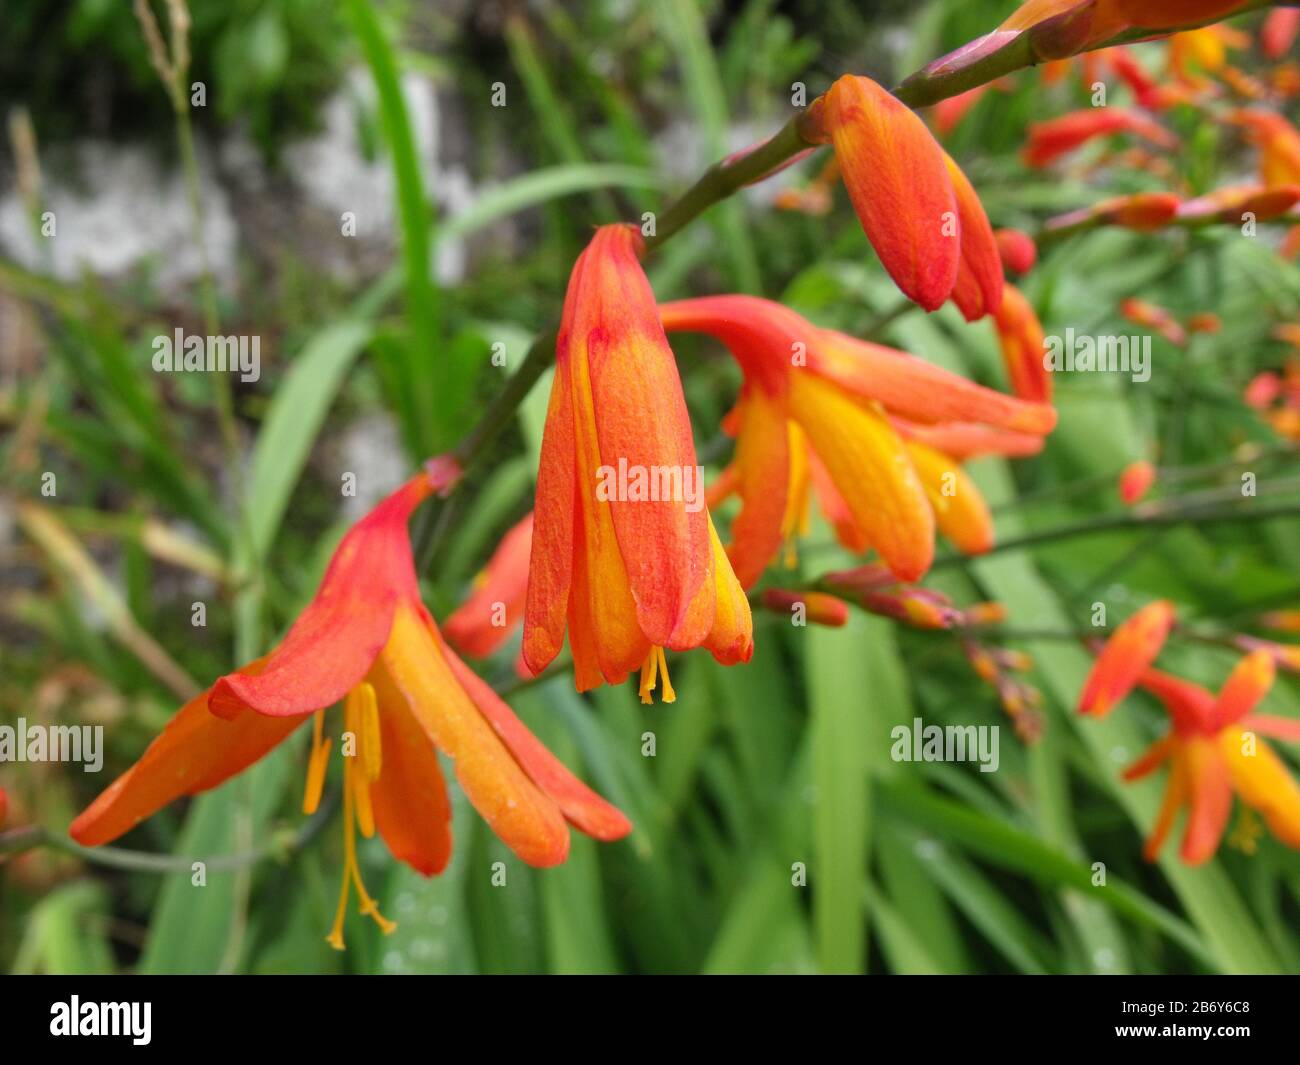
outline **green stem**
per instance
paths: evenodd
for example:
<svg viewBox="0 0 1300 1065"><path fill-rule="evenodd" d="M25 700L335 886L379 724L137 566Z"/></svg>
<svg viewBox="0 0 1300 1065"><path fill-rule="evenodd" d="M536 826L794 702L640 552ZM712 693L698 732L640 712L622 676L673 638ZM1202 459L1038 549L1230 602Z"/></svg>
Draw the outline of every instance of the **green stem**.
<svg viewBox="0 0 1300 1065"><path fill-rule="evenodd" d="M797 117L792 119L770 139L744 155L729 157L715 164L673 204L655 219L655 233L645 240L647 252L656 249L709 208L789 162L802 151L815 146L804 140L799 131Z"/></svg>
<svg viewBox="0 0 1300 1065"><path fill-rule="evenodd" d="M1201 507L1138 510L1128 513L1105 515L1101 517L1041 531L999 543L979 559L992 555L1029 549L1066 540L1113 531L1171 526L1194 522L1200 524L1224 524L1261 522L1300 515L1300 502L1262 509L1254 509L1240 505L1233 507ZM969 563L972 559L962 554L949 554L936 559L931 570Z"/></svg>
<svg viewBox="0 0 1300 1065"><path fill-rule="evenodd" d="M83 847L64 835L37 825L23 826L0 834L0 856L11 856L44 846L101 866L123 870L158 874L191 873L194 861L202 861L209 872L236 871L248 868L268 857L288 855L307 846L328 822L337 803L337 795L331 794L321 805L317 812L289 837L275 836L259 846L233 853L205 858L185 855L161 855L115 847Z"/></svg>

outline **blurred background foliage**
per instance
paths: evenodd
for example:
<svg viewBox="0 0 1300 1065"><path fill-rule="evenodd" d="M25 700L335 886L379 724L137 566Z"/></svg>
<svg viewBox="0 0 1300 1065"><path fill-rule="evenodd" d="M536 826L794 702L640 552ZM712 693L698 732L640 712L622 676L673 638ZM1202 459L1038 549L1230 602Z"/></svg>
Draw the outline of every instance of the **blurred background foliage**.
<svg viewBox="0 0 1300 1065"><path fill-rule="evenodd" d="M807 82L810 98L847 70L890 83L998 23L1014 3L649 0L352 3L327 0L193 0L192 79L207 84L208 106L194 112L208 241L230 251L214 255L220 332L262 337L262 379L232 389L233 437L224 440L215 381L149 372L151 337L202 322L201 271L181 269L186 229L114 271L52 260L24 230L34 209L110 180L86 158L88 142L145 153L159 192L183 173L173 121L129 4L118 0L8 0L0 46L0 102L27 110L38 139L42 184L22 200L21 157L6 154L0 237L0 409L4 457L0 542L0 719L106 725L105 773L64 765L0 765L11 821L57 831L143 749L184 692L263 650L304 604L342 530L418 460L457 439L504 378L489 356L502 343L511 367L560 306L569 268L595 224L658 209L712 160L773 131L790 112L792 82ZM1119 620L1154 595L1175 599L1186 616L1238 628L1259 609L1296 600L1300 534L1293 523L1122 530L940 567L928 584L962 602L1002 601L1047 701L1044 738L1026 747L949 635L916 633L864 615L831 632L759 614L753 665L724 671L697 655L675 662L676 705L641 708L631 686L577 697L566 677L515 691L510 702L553 749L633 818L635 834L609 847L576 836L568 865L537 873L516 862L457 796L456 851L447 875L426 881L390 860L377 840L362 855L368 881L399 928L390 938L350 917L346 955L325 945L341 853L335 818L304 826L297 812L305 753L294 743L212 794L167 808L121 841L132 850L175 856L179 873L115 868L46 846L0 865L0 967L18 972L1221 972L1300 970L1300 856L1265 838L1196 870L1140 857L1159 786L1121 787L1116 770L1164 728L1157 706L1137 697L1105 722L1078 722L1070 712L1091 659L1077 639L1098 600ZM1297 316L1300 276L1265 245L1231 230L1151 235L1099 230L1051 250L1025 286L1050 332L1131 333L1117 306L1135 294L1185 315L1212 309L1225 327L1181 352L1157 337L1153 382L1068 377L1059 383L1061 427L1040 459L973 465L1005 539L1117 511L1116 474L1140 457L1172 467L1220 466L1202 485L1233 484L1235 448L1257 443L1262 482L1294 464L1237 398L1254 373L1283 359L1270 327ZM965 326L954 313L892 317L898 301L841 194L829 218L778 212L763 186L713 211L647 264L659 298L746 289L784 300L822 324L868 333L998 388L1007 388L991 325ZM1019 163L1026 124L1084 104L1076 78L1047 91L1028 73L982 101L950 141L996 224L1035 230L1045 217L1161 182L1120 168L1042 176ZM426 600L439 617L455 606L501 534L528 509L547 389L539 387L464 494L417 519ZM891 762L889 730L913 719L1003 726L1000 770ZM714 344L674 341L702 453L716 465L729 449L718 429L739 377ZM1183 180L1204 192L1248 168L1242 148L1176 111ZM1233 660L1228 651L1199 645L1175 663L1183 674L1217 686ZM848 562L819 527L787 585ZM262 855L190 887L189 855ZM110 199L100 244L145 224ZM340 251L339 213L358 212L361 251ZM1274 712L1300 713L1293 683L1271 696ZM313 200L313 177L358 183ZM508 683L513 646L487 672ZM340 478L356 473L359 499L340 498ZM508 887L491 884L495 861L507 863ZM40 494L43 472L57 475L55 498ZM206 626L191 625L193 603L206 603ZM781 179L806 182L819 160Z"/></svg>

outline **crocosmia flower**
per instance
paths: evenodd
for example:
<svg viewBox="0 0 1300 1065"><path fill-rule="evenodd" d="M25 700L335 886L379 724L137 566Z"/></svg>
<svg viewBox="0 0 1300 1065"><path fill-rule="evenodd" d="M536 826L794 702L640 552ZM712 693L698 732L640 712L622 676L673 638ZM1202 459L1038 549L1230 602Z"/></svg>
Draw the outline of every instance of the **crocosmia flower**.
<svg viewBox="0 0 1300 1065"><path fill-rule="evenodd" d="M1173 727L1124 772L1124 778L1133 782L1168 764L1169 774L1164 799L1144 852L1149 861L1157 858L1180 810L1188 811L1179 857L1189 865L1201 864L1214 856L1229 820L1234 790L1248 806L1258 811L1276 837L1287 845L1300 848L1300 787L1262 737L1267 736L1300 743L1300 720L1253 712L1273 685L1275 670L1272 655L1258 650L1240 661L1217 696L1200 686L1152 668L1142 668L1136 683L1163 702Z"/></svg>
<svg viewBox="0 0 1300 1065"><path fill-rule="evenodd" d="M1055 426L1056 412L1046 404L1028 403L982 387L912 356L816 326L779 303L736 294L665 303L659 310L667 330L704 332L728 346L744 372L744 388L726 426L737 438L734 461L723 477L724 489L740 496L741 509L732 527L731 559L743 585L753 584L789 539L803 530L810 497L814 493L843 543L858 553L874 547L899 581L919 580L932 563L936 525L960 546L977 553L991 545L991 521L977 490L952 458L937 451L923 435L905 440L890 415L927 427L939 423L976 423L1018 434L1045 436Z"/></svg>
<svg viewBox="0 0 1300 1065"><path fill-rule="evenodd" d="M530 513L506 533L485 567L476 577L471 596L447 618L443 626L444 636L458 650L470 658L484 658L496 651L522 619L526 594L534 515Z"/></svg>
<svg viewBox="0 0 1300 1065"><path fill-rule="evenodd" d="M567 628L578 690L624 681L633 670L641 669L641 695L647 701L661 675L665 701L673 700L664 651L705 647L724 665L748 660L752 653L752 624L748 602L711 524L681 384L650 287L638 260L642 238L633 226L616 225L600 228L572 270L558 338L556 369L542 443L525 614L523 653L529 669L539 673L560 651Z"/></svg>
<svg viewBox="0 0 1300 1065"><path fill-rule="evenodd" d="M952 298L969 321L996 312L1001 303L1003 276L993 231L977 195L964 173L940 146L919 116L870 78L846 75L810 105L800 129L809 141L832 144L846 186L862 226L888 273L907 297L932 312Z"/></svg>
<svg viewBox="0 0 1300 1065"><path fill-rule="evenodd" d="M451 852L450 808L437 751L451 758L465 795L501 839L528 865L549 866L565 861L570 843L566 821L595 838L612 841L631 831L626 817L578 781L532 734L497 695L448 648L419 597L407 526L412 510L456 473L436 468L407 482L352 528L339 545L316 594L279 645L266 656L224 677L181 709L140 758L71 824L71 837L87 846L109 843L176 798L209 790L260 759L311 718L314 731L303 810L314 812L322 795L331 743L324 733L324 710L343 702L345 868L336 919L327 941L341 950L349 886L355 885L363 911L388 931L392 929L363 885L356 858L355 831L369 837L378 832L394 856L426 876L443 870Z"/></svg>

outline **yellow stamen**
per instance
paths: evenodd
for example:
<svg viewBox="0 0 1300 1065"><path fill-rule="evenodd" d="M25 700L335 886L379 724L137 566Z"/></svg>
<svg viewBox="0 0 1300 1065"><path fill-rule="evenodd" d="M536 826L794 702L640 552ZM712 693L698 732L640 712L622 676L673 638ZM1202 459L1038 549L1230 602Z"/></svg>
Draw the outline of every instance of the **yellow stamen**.
<svg viewBox="0 0 1300 1065"><path fill-rule="evenodd" d="M313 735L302 808L303 814L308 817L315 813L321 801L327 768L331 741L323 736L323 723L324 711L317 711L313 716Z"/></svg>
<svg viewBox="0 0 1300 1065"><path fill-rule="evenodd" d="M659 657L656 653L659 648L651 648L642 666L639 690L641 702L648 705L653 702L652 693L656 685Z"/></svg>
<svg viewBox="0 0 1300 1065"><path fill-rule="evenodd" d="M670 681L666 657L663 647L655 646L650 649L642 666L639 692L642 703L647 705L653 702L652 694L658 682L662 677L662 702L673 703L677 697Z"/></svg>
<svg viewBox="0 0 1300 1065"><path fill-rule="evenodd" d="M670 681L666 655L663 647L655 647L662 681L662 702L670 704L675 702L676 696Z"/></svg>
<svg viewBox="0 0 1300 1065"><path fill-rule="evenodd" d="M359 708L358 723L362 739L361 748L362 763L365 769L365 776L371 783L379 779L382 766L382 751L378 709L376 696L373 687L364 681L356 690Z"/></svg>
<svg viewBox="0 0 1300 1065"><path fill-rule="evenodd" d="M376 777L378 776L379 750L377 711L374 693L370 685L364 683L350 693L344 703L345 728L353 733L358 749L353 757L344 760L344 800L343 821L345 862L338 905L333 926L326 939L335 949L344 950L343 927L350 887L355 885L359 898L360 912L371 917L386 935L395 930L396 924L383 917L374 898L367 892L362 879L357 856L355 836L358 829L368 838L374 834L374 822L370 794L370 765L367 761L367 748L371 748Z"/></svg>

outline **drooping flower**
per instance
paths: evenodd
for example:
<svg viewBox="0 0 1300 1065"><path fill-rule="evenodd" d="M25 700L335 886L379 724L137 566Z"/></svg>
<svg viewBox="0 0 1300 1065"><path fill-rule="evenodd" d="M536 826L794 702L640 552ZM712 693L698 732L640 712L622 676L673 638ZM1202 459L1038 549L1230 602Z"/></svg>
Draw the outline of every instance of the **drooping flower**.
<svg viewBox="0 0 1300 1065"><path fill-rule="evenodd" d="M419 597L407 526L412 511L433 492L446 488L459 472L442 461L396 490L350 530L338 547L315 596L281 642L270 654L224 677L178 712L136 763L104 791L70 826L71 837L88 847L110 842L176 798L209 790L261 759L307 720L313 719L313 741L303 810L313 812L321 799L331 743L324 735L324 710L344 701L344 870L338 910L328 941L340 950L350 884L356 886L362 909L387 931L392 928L363 886L356 858L355 831L383 837L392 855L426 876L442 871L451 853L450 809L436 750L451 758L466 796L495 832L523 861L539 867L563 862L570 844L566 821L597 839L614 840L631 830L625 817L575 778L513 714L504 702L448 648Z"/></svg>
<svg viewBox="0 0 1300 1065"><path fill-rule="evenodd" d="M472 658L484 658L496 651L523 618L534 519L531 512L507 532L482 571L476 576L471 596L447 618L443 626L444 637L461 653Z"/></svg>
<svg viewBox="0 0 1300 1065"><path fill-rule="evenodd" d="M812 104L801 119L801 134L810 142L832 144L846 186L861 224L887 272L907 297L932 312L952 298L969 321L995 312L1000 305L1003 277L993 233L977 194L960 168L939 145L919 116L868 77L845 75Z"/></svg>
<svg viewBox="0 0 1300 1065"><path fill-rule="evenodd" d="M712 526L677 368L657 313L653 293L637 259L642 243L636 227L619 225L600 228L572 270L558 338L556 370L542 442L525 613L523 653L529 668L539 674L561 650L567 629L579 691L622 681L641 668L641 695L647 702L662 672L664 700L672 701L665 651L705 647L724 665L748 660L752 652L752 625L748 602Z"/></svg>
<svg viewBox="0 0 1300 1065"><path fill-rule="evenodd" d="M725 343L743 369L744 387L726 426L738 438L734 461L722 480L727 492L739 495L742 507L733 525L729 552L741 583L749 587L805 523L809 499L814 493L843 543L858 553L874 547L899 580L916 580L929 569L936 524L960 546L978 552L991 543L991 520L978 492L953 459L936 451L921 437L903 440L890 415L923 425L979 423L1018 434L1045 436L1055 425L1055 411L1046 404L1028 403L981 387L913 356L818 327L777 302L732 294L664 304L659 310L666 330L704 332Z"/></svg>
<svg viewBox="0 0 1300 1065"><path fill-rule="evenodd" d="M1121 500L1124 504L1131 506L1141 501L1155 484L1157 477L1156 467L1148 460L1140 460L1129 465L1122 471L1119 481L1119 492Z"/></svg>

